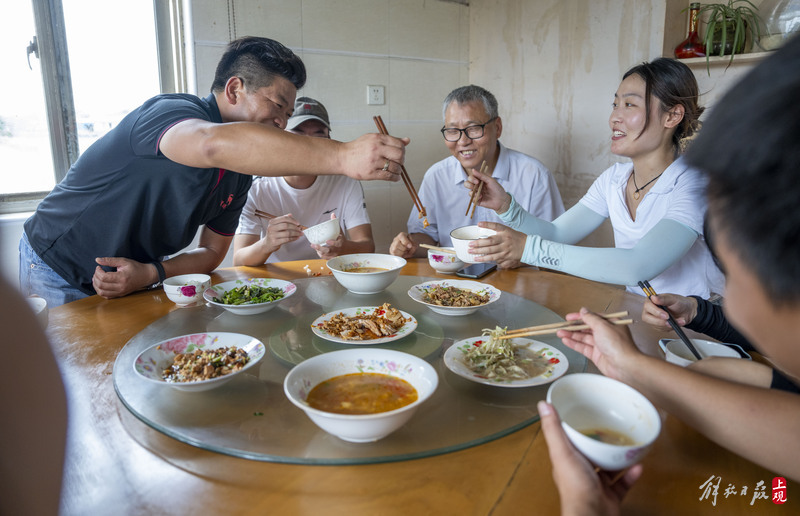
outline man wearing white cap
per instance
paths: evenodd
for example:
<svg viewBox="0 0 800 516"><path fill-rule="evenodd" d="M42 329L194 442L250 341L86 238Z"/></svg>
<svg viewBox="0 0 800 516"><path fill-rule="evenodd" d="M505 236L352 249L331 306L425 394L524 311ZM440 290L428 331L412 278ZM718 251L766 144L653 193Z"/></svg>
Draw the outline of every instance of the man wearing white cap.
<svg viewBox="0 0 800 516"><path fill-rule="evenodd" d="M343 254L374 252L375 246L362 188L359 182L345 176L306 176L260 177L253 182L234 237L234 265L255 266L270 262L322 258L328 259ZM296 134L330 139L330 123L326 108L318 101L308 97L300 97L295 102L293 115L288 119L286 130ZM311 244L302 233L301 226L312 227L331 218L338 218L341 230L339 236L322 246ZM256 209L277 216L272 219L266 219L255 215Z"/></svg>

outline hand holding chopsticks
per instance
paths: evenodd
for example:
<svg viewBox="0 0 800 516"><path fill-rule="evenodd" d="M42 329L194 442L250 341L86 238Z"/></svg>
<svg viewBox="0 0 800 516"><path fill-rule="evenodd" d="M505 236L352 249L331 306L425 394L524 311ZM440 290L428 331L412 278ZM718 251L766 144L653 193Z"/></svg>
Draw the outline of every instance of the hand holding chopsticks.
<svg viewBox="0 0 800 516"><path fill-rule="evenodd" d="M664 306L656 305L668 314L668 323L698 361L702 359L701 355L692 343L683 330L677 323L672 315ZM657 295L655 291L649 283L648 281L641 281L637 283L648 297Z"/></svg>
<svg viewBox="0 0 800 516"><path fill-rule="evenodd" d="M589 329L589 325L583 324L581 320L574 320L522 328L514 330L508 330L504 336L498 337L498 339L511 339L519 337L553 334L560 330L577 331ZM622 311L620 312L602 314L598 314L601 318L610 319L628 316L628 311ZM609 321L613 324L618 325L628 325L633 323L633 319L621 319L614 321Z"/></svg>
<svg viewBox="0 0 800 516"><path fill-rule="evenodd" d="M465 215L469 215L471 219L474 215L476 206L477 206L477 201L480 197L482 190L483 184L484 184L482 180L479 185L475 188L472 191ZM485 174L488 166L485 160L484 159L479 170L482 174ZM472 212L470 215L470 207L472 207Z"/></svg>
<svg viewBox="0 0 800 516"><path fill-rule="evenodd" d="M421 216L427 216L425 209L412 183L403 164L400 165L401 171L401 177L407 188L418 211ZM389 135L388 131L380 116L374 116L373 119L381 135ZM387 161L384 167L384 170L388 169L389 161Z"/></svg>
<svg viewBox="0 0 800 516"><path fill-rule="evenodd" d="M277 216L271 214L258 209L255 209L255 213L254 213L256 217L263 218L269 220L271 220L277 218ZM301 225L299 225L299 227L301 231L307 229L309 229L305 226Z"/></svg>

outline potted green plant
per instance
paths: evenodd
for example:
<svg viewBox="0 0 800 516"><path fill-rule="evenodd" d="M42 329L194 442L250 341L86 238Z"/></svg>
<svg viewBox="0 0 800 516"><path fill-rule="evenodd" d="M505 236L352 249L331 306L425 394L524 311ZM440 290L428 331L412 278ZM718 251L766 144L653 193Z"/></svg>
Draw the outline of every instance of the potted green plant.
<svg viewBox="0 0 800 516"><path fill-rule="evenodd" d="M743 53L749 36L750 41L757 41L760 36L760 27L762 23L756 6L748 0L728 0L727 3L718 3L702 4L698 12L698 18L705 16L706 22L706 31L702 39L706 52L707 66L709 57L714 55L723 56L729 54L731 62L735 55Z"/></svg>

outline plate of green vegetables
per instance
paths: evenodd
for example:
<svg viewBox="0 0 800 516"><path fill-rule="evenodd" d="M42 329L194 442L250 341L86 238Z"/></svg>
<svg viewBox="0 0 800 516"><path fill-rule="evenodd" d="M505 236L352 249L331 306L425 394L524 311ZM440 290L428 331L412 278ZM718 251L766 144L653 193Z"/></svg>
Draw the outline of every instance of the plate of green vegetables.
<svg viewBox="0 0 800 516"><path fill-rule="evenodd" d="M297 289L296 285L287 281L269 278L248 278L229 281L212 286L204 292L204 299L211 304L240 315L251 315L265 312L273 308L280 302L295 293Z"/></svg>

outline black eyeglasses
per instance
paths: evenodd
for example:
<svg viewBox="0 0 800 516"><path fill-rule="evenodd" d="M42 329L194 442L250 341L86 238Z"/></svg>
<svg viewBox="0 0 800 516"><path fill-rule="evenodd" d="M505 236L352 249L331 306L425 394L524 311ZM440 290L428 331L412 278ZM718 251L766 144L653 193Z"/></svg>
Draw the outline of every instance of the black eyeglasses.
<svg viewBox="0 0 800 516"><path fill-rule="evenodd" d="M451 142L458 142L461 138L462 134L465 134L471 140L483 138L485 131L485 126L494 121L497 117L493 117L485 123L480 125L472 125L463 129L442 127L441 132L445 140Z"/></svg>

